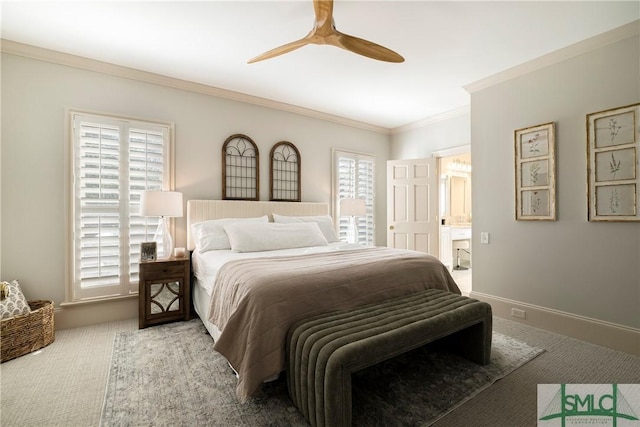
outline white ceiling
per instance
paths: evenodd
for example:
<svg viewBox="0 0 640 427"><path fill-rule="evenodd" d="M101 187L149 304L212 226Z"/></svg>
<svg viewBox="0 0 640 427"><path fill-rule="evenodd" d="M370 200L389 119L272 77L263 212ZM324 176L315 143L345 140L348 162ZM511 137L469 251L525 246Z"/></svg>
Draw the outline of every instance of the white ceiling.
<svg viewBox="0 0 640 427"><path fill-rule="evenodd" d="M379 62L330 46L311 45L273 59L249 65L247 60L267 50L302 37L312 28L314 16L311 0L280 1L102 2L85 0L81 2L1 2L2 38L208 85L306 108L386 128L394 128L467 105L470 97L462 86L640 18L640 1L608 1L530 2L389 1L335 0L334 16L337 30L381 44L403 55L407 61L400 64Z"/></svg>

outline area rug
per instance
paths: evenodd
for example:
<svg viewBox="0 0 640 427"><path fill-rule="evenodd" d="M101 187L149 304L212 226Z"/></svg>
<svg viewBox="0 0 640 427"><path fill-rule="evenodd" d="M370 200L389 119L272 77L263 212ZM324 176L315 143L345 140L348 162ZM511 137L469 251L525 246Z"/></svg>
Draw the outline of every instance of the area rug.
<svg viewBox="0 0 640 427"><path fill-rule="evenodd" d="M260 395L244 404L238 402L235 395L236 379L223 357L212 349L213 342L200 320L198 319L118 334L115 339L100 426L304 426L308 425L289 399L284 374L278 379L265 385ZM435 344L418 349L394 359L358 372L352 377L353 397L353 426L428 426L544 351L503 335L493 332L491 363L486 366L479 366Z"/></svg>

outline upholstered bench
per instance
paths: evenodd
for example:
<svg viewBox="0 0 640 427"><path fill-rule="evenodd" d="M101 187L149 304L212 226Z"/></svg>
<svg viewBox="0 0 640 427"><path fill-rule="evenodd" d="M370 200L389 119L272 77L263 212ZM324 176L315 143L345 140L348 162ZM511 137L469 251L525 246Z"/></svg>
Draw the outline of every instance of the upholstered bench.
<svg viewBox="0 0 640 427"><path fill-rule="evenodd" d="M374 365L431 342L456 333L448 341L465 357L479 364L489 364L491 348L492 314L489 304L441 290L427 290L417 293L352 309L323 314L297 322L289 330L287 338L287 377L289 394L295 405L312 426L351 426L351 374L356 371Z"/></svg>

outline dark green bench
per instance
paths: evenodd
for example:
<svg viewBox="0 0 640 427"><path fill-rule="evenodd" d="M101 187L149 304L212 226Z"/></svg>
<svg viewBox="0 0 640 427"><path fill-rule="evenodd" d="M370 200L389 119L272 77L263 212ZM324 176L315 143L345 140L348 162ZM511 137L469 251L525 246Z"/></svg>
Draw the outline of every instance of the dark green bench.
<svg viewBox="0 0 640 427"><path fill-rule="evenodd" d="M413 294L348 310L323 314L297 322L289 330L287 338L287 377L289 394L295 405L312 426L351 426L351 373L376 364L449 335L456 334L450 342L463 356L479 364L489 363L491 349L492 313L489 304L441 290L426 290Z"/></svg>

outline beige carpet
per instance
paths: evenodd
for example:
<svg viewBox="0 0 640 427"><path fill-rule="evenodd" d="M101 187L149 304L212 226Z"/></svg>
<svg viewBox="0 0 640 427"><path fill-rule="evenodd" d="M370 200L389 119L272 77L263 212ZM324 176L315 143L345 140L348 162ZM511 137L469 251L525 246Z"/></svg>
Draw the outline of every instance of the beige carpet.
<svg viewBox="0 0 640 427"><path fill-rule="evenodd" d="M115 335L120 332L137 330L138 324L137 318L126 321L107 323L96 326L57 331L54 343L38 351L7 362L3 363L0 370L1 407L0 414L0 426L98 426L106 384L106 376L110 362Z"/></svg>
<svg viewBox="0 0 640 427"><path fill-rule="evenodd" d="M496 383L460 408L433 425L433 427L484 426L506 427L513 426L524 427L537 426L537 384L559 384L563 383L584 384L616 383L623 384L633 384L640 383L640 357L599 346L511 321L494 317L494 330L518 338L531 345L545 348L545 353Z"/></svg>

